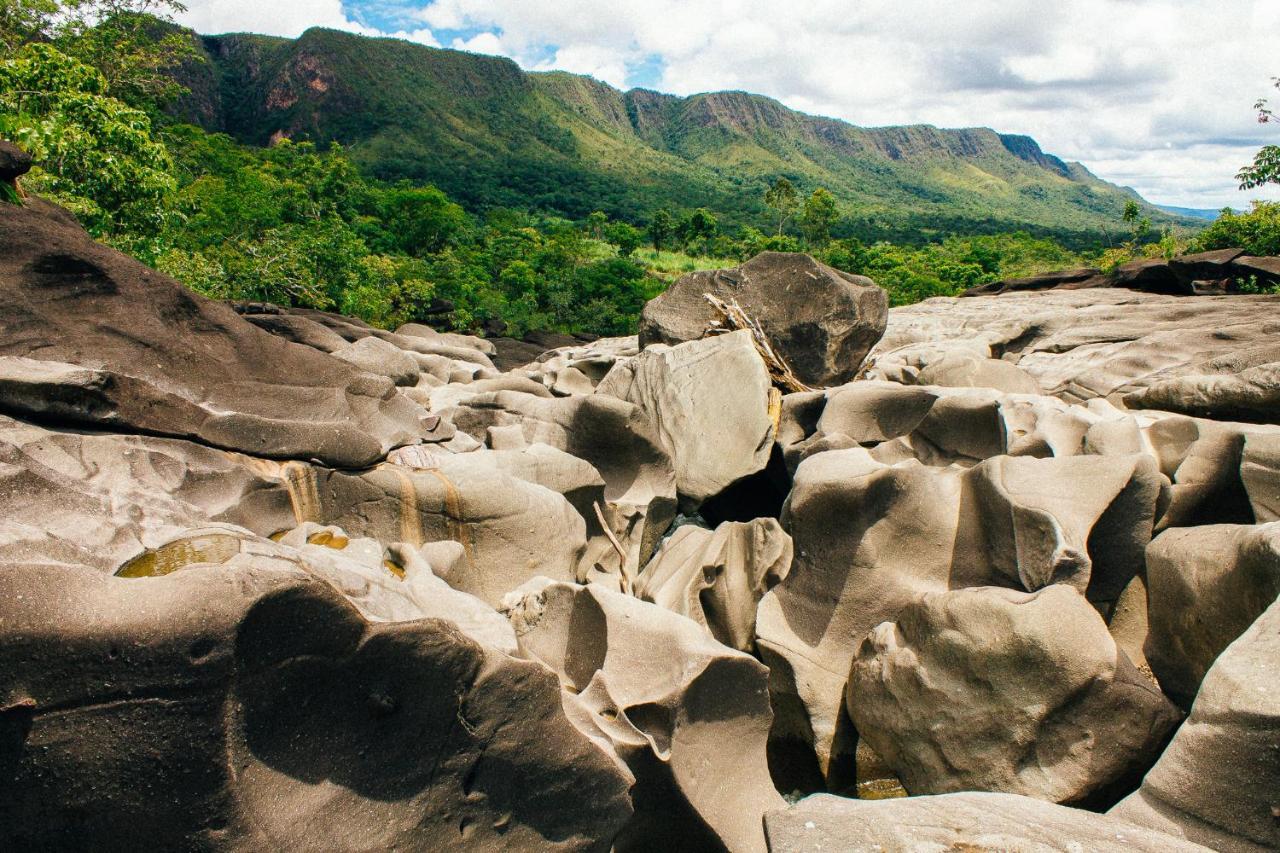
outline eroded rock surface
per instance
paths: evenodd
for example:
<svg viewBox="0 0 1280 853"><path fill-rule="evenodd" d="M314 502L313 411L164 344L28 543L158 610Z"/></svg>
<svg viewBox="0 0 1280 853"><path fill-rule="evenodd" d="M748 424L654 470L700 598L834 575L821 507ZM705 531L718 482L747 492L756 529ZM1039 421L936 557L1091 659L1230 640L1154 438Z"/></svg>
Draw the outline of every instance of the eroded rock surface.
<svg viewBox="0 0 1280 853"><path fill-rule="evenodd" d="M1280 604L1274 604L1220 655L1206 675L1189 716L1136 792L1111 810L1110 814L1223 851L1260 851L1280 848L1280 748Z"/></svg>
<svg viewBox="0 0 1280 853"><path fill-rule="evenodd" d="M292 345L251 325L227 306L205 299L127 256L94 242L65 211L37 199L26 206L0 205L0 359L0 410L13 415L51 419L84 426L191 438L207 444L261 456L315 458L343 467L373 464L395 446L418 440L422 410L397 393L389 380L366 373L313 349Z"/></svg>
<svg viewBox="0 0 1280 853"><path fill-rule="evenodd" d="M140 849L449 849L730 850L997 846L1002 849L1275 849L1277 612L1280 449L1272 375L1280 357L1275 297L1205 297L1225 269L1276 264L1226 253L1126 266L1119 279L1147 291L1071 290L1090 276L1061 274L1050 289L894 308L872 362L862 358L884 328L884 292L802 256L765 254L738 268L690 275L647 308L640 340L537 333L499 344L410 322L392 332L328 312L255 303L214 304L90 241L63 211L39 203L0 206L0 501L0 847ZM1034 795L962 793L875 804L818 798L786 810L778 792L900 793L977 788ZM743 307L768 341L720 327L703 291ZM815 390L781 395L795 385L761 359L768 342ZM1106 806L1129 793L1114 818L1067 810L1046 801ZM1164 695L1193 710L1163 756L1156 755L1180 714Z"/></svg>
<svg viewBox="0 0 1280 853"><path fill-rule="evenodd" d="M595 388L597 394L612 396L638 405L653 424L674 465L677 490L684 508L690 511L742 479L766 468L775 434L769 411L770 380L763 362L754 349L749 332L740 331L670 347L656 346L646 349L635 358L614 367Z"/></svg>
<svg viewBox="0 0 1280 853"><path fill-rule="evenodd" d="M301 571L247 565L234 568L194 567L161 577L126 579L74 568L0 568L5 617L0 623L0 807L0 839L7 849L76 848L91 838L98 849L527 849L604 850L631 815L629 771L573 726L562 710L556 677L540 665L484 648L441 620L370 624L328 584Z"/></svg>
<svg viewBox="0 0 1280 853"><path fill-rule="evenodd" d="M1206 673L1225 648L1240 635L1280 596L1280 523L1261 525L1214 525L1166 530L1147 549L1148 631L1143 650L1163 690L1185 707L1190 706Z"/></svg>
<svg viewBox="0 0 1280 853"><path fill-rule="evenodd" d="M1009 361L1035 379L1044 392L1073 403L1118 393L1138 392L1161 381L1206 374L1233 375L1280 360L1280 322L1276 313L1280 296L1175 297L1117 289L1019 293L958 299L939 297L891 311L885 334L871 354L875 364L870 376L892 378L917 374L935 360L957 353ZM1239 390L1241 403L1263 391ZM1230 410L1225 403L1214 409L1226 417Z"/></svg>
<svg viewBox="0 0 1280 853"><path fill-rule="evenodd" d="M1141 566L1143 550L1150 539L1161 483L1153 460L1145 456L1038 458L995 457L969 469L928 467L911 460L889 466L876 461L865 448L821 452L800 464L783 518L797 554L790 575L762 599L757 616L758 646L768 666L783 736L812 743L820 770L830 783L849 777L854 741L842 722L842 699L852 657L863 637L926 593L990 584L1030 592L1055 583L1069 584L1102 607L1110 607Z"/></svg>
<svg viewBox="0 0 1280 853"><path fill-rule="evenodd" d="M765 669L755 659L717 643L696 623L662 608L595 586L535 583L513 594L506 603L522 652L559 673L568 714L583 731L608 744L636 775L636 816L615 842L618 850L765 850L761 815L784 804L771 783L765 755L770 716Z"/></svg>
<svg viewBox="0 0 1280 853"><path fill-rule="evenodd" d="M754 649L756 611L759 599L789 573L793 553L791 539L774 519L758 519L749 523L725 522L712 531L693 525L681 526L666 540L639 577L635 591L636 597L653 602L703 625L720 643L748 653Z"/></svg>
<svg viewBox="0 0 1280 853"><path fill-rule="evenodd" d="M1058 803L1082 803L1107 793L1108 786L1146 768L1181 714L1115 645L1102 618L1077 591L1058 583L1031 593L988 587L925 595L870 632L855 657L845 698L848 712L860 736L865 738L914 795L978 790L1020 794Z"/></svg>

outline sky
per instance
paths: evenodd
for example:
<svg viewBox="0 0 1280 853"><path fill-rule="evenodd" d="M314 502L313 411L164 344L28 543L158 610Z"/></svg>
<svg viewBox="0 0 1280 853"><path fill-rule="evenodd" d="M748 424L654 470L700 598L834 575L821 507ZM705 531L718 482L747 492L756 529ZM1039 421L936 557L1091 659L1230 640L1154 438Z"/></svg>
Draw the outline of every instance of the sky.
<svg viewBox="0 0 1280 853"><path fill-rule="evenodd" d="M1103 179L1133 187L1154 203L1202 208L1247 207L1250 198L1280 199L1280 187L1240 192L1233 176L1263 144L1280 143L1280 123L1259 125L1252 104L1270 93L1280 103L1272 78L1280 75L1280 0L682 0L185 0L189 9L179 20L207 35L238 30L294 37L312 25L403 38L429 45L510 57L528 70L559 69L593 76L622 89L641 87L682 95L735 88L770 96L792 108L868 126L924 123L945 127L985 127L1033 136L1046 151L1084 164Z"/></svg>

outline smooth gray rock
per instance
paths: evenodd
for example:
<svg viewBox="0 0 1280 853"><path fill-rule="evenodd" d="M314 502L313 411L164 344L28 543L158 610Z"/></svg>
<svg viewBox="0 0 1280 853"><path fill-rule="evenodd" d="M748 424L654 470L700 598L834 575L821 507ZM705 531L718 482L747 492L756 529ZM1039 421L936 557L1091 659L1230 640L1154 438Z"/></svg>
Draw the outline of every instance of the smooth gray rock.
<svg viewBox="0 0 1280 853"><path fill-rule="evenodd" d="M769 668L780 739L806 743L827 781L848 780L854 744L842 717L842 699L851 661L862 637L925 593L992 584L1029 592L1054 583L1066 583L1108 610L1141 566L1163 482L1147 456L1036 458L995 457L971 469L926 467L911 459L891 466L876 461L866 449L858 448L816 454L800 465L781 520L794 541L795 556L789 577L763 597L757 613L758 649Z"/></svg>
<svg viewBox="0 0 1280 853"><path fill-rule="evenodd" d="M764 364L753 346L749 331L739 331L670 347L653 345L634 358L616 365L598 384L595 394L612 396L635 404L649 417L674 465L677 489L683 510L689 512L742 479L765 469L773 443L774 429L769 413L770 380Z"/></svg>
<svg viewBox="0 0 1280 853"><path fill-rule="evenodd" d="M1190 707L1206 673L1225 648L1239 636L1280 596L1280 522L1263 525L1214 525L1169 529L1153 540L1147 550L1148 633L1143 649L1161 688L1184 707Z"/></svg>
<svg viewBox="0 0 1280 853"><path fill-rule="evenodd" d="M397 386L413 386L417 384L420 372L418 362L408 353L383 340L370 336L350 344L331 353L332 356L353 365L362 370L391 379Z"/></svg>
<svg viewBox="0 0 1280 853"><path fill-rule="evenodd" d="M1279 296L1169 296L1113 288L1012 293L964 298L935 297L916 304L891 309L884 336L873 351L870 378L897 378L905 371L920 371L932 361L954 352L1009 361L1033 377L1045 393L1074 403L1118 393L1128 394L1177 377L1211 374L1234 374L1280 359L1280 321L1275 320ZM1241 399L1262 394L1262 387L1237 390ZM1214 418L1228 415L1225 404L1215 409ZM1160 407L1153 398L1148 407Z"/></svg>
<svg viewBox="0 0 1280 853"><path fill-rule="evenodd" d="M497 849L608 850L615 834L630 819L632 775L609 753L579 731L565 715L555 676L544 667L481 646L441 619L371 624L328 583L301 570L245 565L193 567L155 578L119 578L79 568L0 569L0 810L0 846L12 850L64 849L135 850Z"/></svg>
<svg viewBox="0 0 1280 853"><path fill-rule="evenodd" d="M0 357L0 410L17 416L49 418L86 427L188 438L221 448L276 458L317 458L331 465L358 467L378 461L392 448L418 440L422 410L398 393L386 378L371 376L311 348L290 343L252 325L227 306L206 299L135 260L93 241L68 213L36 198L24 206L0 205Z"/></svg>
<svg viewBox="0 0 1280 853"><path fill-rule="evenodd" d="M724 522L713 531L691 525L681 526L666 540L640 575L634 592L637 597L657 604L703 625L718 641L732 648L747 652L754 651L756 611L760 598L788 574L792 559L792 541L775 519L756 519L750 522Z"/></svg>
<svg viewBox="0 0 1280 853"><path fill-rule="evenodd" d="M762 814L785 804L770 780L765 745L771 716L764 667L750 656L716 643L700 625L660 607L592 585L584 587L537 580L511 594L505 606L524 656L543 662L561 677L567 714L583 732L609 745L636 775L636 816L614 841L615 850L719 849L763 852Z"/></svg>
<svg viewBox="0 0 1280 853"><path fill-rule="evenodd" d="M1257 523L1280 521L1280 434L1251 434L1246 437L1242 453L1240 472L1241 480Z"/></svg>

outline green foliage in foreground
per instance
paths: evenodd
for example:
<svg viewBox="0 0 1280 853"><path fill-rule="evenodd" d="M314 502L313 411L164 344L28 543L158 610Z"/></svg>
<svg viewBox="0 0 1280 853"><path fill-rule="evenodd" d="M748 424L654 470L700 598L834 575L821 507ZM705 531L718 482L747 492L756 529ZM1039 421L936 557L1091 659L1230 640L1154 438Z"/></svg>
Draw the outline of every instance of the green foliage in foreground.
<svg viewBox="0 0 1280 853"><path fill-rule="evenodd" d="M1008 278L1027 276L1079 265L1088 260L1051 240L1020 233L954 238L920 247L900 246L882 242L864 246L856 240L835 241L819 254L831 266L871 277L888 291L891 305L905 305L936 296L954 296L971 287Z"/></svg>
<svg viewBox="0 0 1280 853"><path fill-rule="evenodd" d="M1220 217L1198 235L1194 243L1196 252L1227 248L1242 248L1248 255L1269 256L1280 255L1280 202L1255 201L1249 211L1238 214L1225 209Z"/></svg>

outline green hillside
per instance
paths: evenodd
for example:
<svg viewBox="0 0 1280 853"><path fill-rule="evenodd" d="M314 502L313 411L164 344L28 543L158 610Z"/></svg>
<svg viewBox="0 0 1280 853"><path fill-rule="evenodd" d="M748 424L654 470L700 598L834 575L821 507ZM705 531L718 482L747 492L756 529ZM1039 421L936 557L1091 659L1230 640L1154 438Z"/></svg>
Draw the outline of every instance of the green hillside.
<svg viewBox="0 0 1280 853"><path fill-rule="evenodd" d="M640 222L658 207L713 209L727 224L758 224L768 221L760 199L768 182L783 174L805 190L821 185L834 192L845 214L836 235L918 242L954 233L989 233L1022 229L1081 246L1113 233L1130 191L1101 181L1080 165L1045 154L1032 139L981 129L943 130L928 126L863 128L790 110L772 99L741 92L720 92L681 98L645 90L619 91L593 79L561 72L527 73L510 60L314 28L295 40L236 34L201 38L208 61L188 65L182 80L192 91L177 107L180 117L260 146L280 137L348 145L353 159L375 178L433 183L472 209L501 206L548 210L578 218L597 208L617 218ZM1153 222L1195 223L1148 207Z"/></svg>

